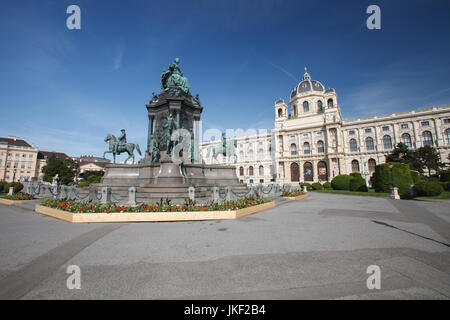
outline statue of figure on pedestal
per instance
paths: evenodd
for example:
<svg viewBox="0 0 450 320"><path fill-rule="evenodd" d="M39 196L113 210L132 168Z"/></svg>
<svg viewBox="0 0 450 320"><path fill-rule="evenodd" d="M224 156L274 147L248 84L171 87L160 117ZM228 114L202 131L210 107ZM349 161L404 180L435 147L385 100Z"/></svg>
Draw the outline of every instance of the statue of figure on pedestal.
<svg viewBox="0 0 450 320"><path fill-rule="evenodd" d="M158 143L154 135L151 135L149 149L150 162L153 163L155 163L159 161L160 155L159 150Z"/></svg>
<svg viewBox="0 0 450 320"><path fill-rule="evenodd" d="M170 91L173 95L178 96L183 92L189 94L190 85L187 78L183 76L183 75L178 65L179 63L179 58L175 58L173 62L169 64L168 70L163 70L161 77L161 89L165 91Z"/></svg>

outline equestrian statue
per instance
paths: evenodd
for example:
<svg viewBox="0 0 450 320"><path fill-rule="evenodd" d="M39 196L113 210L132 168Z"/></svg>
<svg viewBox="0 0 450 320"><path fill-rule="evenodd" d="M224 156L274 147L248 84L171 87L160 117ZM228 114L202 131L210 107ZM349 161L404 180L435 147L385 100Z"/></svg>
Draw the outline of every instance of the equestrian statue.
<svg viewBox="0 0 450 320"><path fill-rule="evenodd" d="M138 144L131 143L127 143L126 138L126 133L125 129L121 129L121 134L118 139L112 134L108 134L104 141L109 143L109 150L104 152L103 157L104 159L106 153L113 153L113 163L116 163L116 155L120 155L122 153L127 152L129 156L124 163L126 163L131 157L133 165L135 160L134 152L135 148L140 156L141 152Z"/></svg>

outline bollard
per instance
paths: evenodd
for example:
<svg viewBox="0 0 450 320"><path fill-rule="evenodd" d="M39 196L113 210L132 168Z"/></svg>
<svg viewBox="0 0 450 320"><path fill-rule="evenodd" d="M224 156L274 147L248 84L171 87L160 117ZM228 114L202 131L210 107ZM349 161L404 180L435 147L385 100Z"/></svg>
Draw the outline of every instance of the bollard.
<svg viewBox="0 0 450 320"><path fill-rule="evenodd" d="M10 187L8 193L8 195L13 195L14 191L14 187Z"/></svg>
<svg viewBox="0 0 450 320"><path fill-rule="evenodd" d="M230 185L227 185L225 189L226 195L226 200L228 201L232 200L232 189Z"/></svg>
<svg viewBox="0 0 450 320"><path fill-rule="evenodd" d="M135 187L131 187L128 189L129 193L129 199L127 204L131 206L136 206L136 189Z"/></svg>
<svg viewBox="0 0 450 320"><path fill-rule="evenodd" d="M303 192L306 193L307 193L307 186L303 186Z"/></svg>
<svg viewBox="0 0 450 320"><path fill-rule="evenodd" d="M191 185L188 189L188 192L190 200L195 201L195 188L192 186Z"/></svg>
<svg viewBox="0 0 450 320"><path fill-rule="evenodd" d="M400 199L400 197L398 193L398 188L396 187L391 187L391 197L392 199L396 199L396 200Z"/></svg>
<svg viewBox="0 0 450 320"><path fill-rule="evenodd" d="M212 189L212 199L214 202L218 202L219 200L219 188L216 186L215 185Z"/></svg>
<svg viewBox="0 0 450 320"><path fill-rule="evenodd" d="M107 203L111 202L111 188L107 186L104 186L103 188L102 186L101 203Z"/></svg>

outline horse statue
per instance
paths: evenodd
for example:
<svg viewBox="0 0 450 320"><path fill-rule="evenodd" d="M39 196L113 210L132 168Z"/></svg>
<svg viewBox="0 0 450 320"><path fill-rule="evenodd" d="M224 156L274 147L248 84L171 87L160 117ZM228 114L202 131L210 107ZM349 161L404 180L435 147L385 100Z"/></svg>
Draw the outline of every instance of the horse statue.
<svg viewBox="0 0 450 320"><path fill-rule="evenodd" d="M229 157L234 157L234 159L233 163L237 163L237 156L235 151L237 147L237 140L235 139L232 140L231 143L226 143L228 142L223 133L222 136L222 143L209 146L207 150L207 154L206 156L208 159L212 151L212 157L211 164L215 160L218 162L217 156L220 154L227 159L231 158Z"/></svg>
<svg viewBox="0 0 450 320"><path fill-rule="evenodd" d="M129 156L125 161L124 163L128 163L127 162L131 157L132 159L132 164L134 164L135 157L134 154L135 147L139 155L141 155L141 151L139 145L137 144L131 143L127 143L124 145L119 145L116 152L116 146L118 143L116 137L112 134L108 134L104 141L109 143L109 150L104 152L103 157L104 159L106 153L111 153L113 154L114 164L116 161L116 154L120 155L122 153L127 152Z"/></svg>

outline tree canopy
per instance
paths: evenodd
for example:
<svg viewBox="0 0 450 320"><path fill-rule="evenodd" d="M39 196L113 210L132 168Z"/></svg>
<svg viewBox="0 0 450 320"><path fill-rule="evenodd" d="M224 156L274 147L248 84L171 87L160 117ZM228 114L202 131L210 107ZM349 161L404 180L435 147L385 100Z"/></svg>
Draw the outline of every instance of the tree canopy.
<svg viewBox="0 0 450 320"><path fill-rule="evenodd" d="M78 168L78 164L74 161L70 159L58 159L53 156L48 159L46 164L43 168L43 174L44 172L43 180L48 182L52 182L54 176L58 173L59 183L67 185L71 182L73 182Z"/></svg>
<svg viewBox="0 0 450 320"><path fill-rule="evenodd" d="M415 150L411 150L404 143L399 143L390 154L386 155L386 162L398 162L408 164L412 170L415 170L422 174L424 173L424 169L427 169L429 175L431 175L431 170L434 170L438 172L445 167L445 164L441 162L441 158L439 153L434 147L428 146L421 147Z"/></svg>

